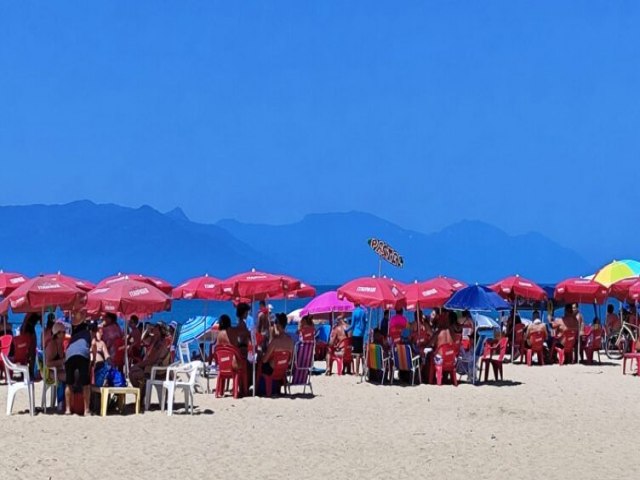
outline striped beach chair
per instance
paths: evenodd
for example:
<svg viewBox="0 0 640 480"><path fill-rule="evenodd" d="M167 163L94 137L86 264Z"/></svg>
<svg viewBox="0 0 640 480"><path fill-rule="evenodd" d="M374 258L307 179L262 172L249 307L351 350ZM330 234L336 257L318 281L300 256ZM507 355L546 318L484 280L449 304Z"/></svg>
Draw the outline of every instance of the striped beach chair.
<svg viewBox="0 0 640 480"><path fill-rule="evenodd" d="M294 353L293 366L289 387L294 386L303 386L303 394L306 393L307 386L309 387L312 395L313 395L313 390L311 380L311 371L314 365L315 341L303 341L296 344Z"/></svg>
<svg viewBox="0 0 640 480"><path fill-rule="evenodd" d="M411 346L407 344L396 344L393 351L394 367L397 372L406 371L411 372L411 385L415 384L415 377L417 371L419 383L422 383L421 374L421 369L420 354L414 355ZM393 374L392 376L392 383L393 381Z"/></svg>
<svg viewBox="0 0 640 480"><path fill-rule="evenodd" d="M372 371L379 372L380 378L380 384L384 384L384 380L390 368L390 358L386 356L381 345L371 343L367 347L366 356L367 380L371 382L372 380Z"/></svg>

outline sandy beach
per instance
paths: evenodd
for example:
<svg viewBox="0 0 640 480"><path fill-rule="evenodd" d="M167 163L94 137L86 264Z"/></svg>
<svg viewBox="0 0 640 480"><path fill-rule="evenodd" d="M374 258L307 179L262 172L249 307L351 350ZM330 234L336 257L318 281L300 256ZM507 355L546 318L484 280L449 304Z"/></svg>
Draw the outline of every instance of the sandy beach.
<svg viewBox="0 0 640 480"><path fill-rule="evenodd" d="M314 396L287 398L215 399L213 395L196 395L196 415L185 415L182 409L171 418L155 410L138 415L81 418L38 413L33 419L23 412L26 406L24 391L19 396L13 417L5 417L6 387L0 387L1 479L79 479L97 476L103 479L235 478L248 476L267 479L310 478L497 478L637 478L637 455L633 441L639 423L635 420L640 384L636 377L622 375L619 363L607 362L601 366L584 365L535 367L505 365L505 383L450 386L380 386L360 383L358 378L350 376L314 377Z"/></svg>

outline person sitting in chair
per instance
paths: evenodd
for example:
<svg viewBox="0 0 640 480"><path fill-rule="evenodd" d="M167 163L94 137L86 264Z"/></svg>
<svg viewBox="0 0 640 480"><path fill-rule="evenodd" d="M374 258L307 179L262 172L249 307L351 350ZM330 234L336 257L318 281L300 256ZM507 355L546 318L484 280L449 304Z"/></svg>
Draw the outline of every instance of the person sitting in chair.
<svg viewBox="0 0 640 480"><path fill-rule="evenodd" d="M274 360L274 353L283 351L289 352L292 357L294 349L294 342L286 333L286 328L288 321L286 314L282 313L276 314L276 321L274 335L268 346L265 354L262 359L262 373L270 376L273 372L275 367Z"/></svg>
<svg viewBox="0 0 640 480"><path fill-rule="evenodd" d="M170 358L170 351L166 345L165 338L167 334L166 327L161 321L156 324L149 327L142 337L142 341L146 348L146 353L143 359L131 367L129 375L132 386L140 388L141 392L145 392L146 380L150 377L151 371L154 366L166 366Z"/></svg>

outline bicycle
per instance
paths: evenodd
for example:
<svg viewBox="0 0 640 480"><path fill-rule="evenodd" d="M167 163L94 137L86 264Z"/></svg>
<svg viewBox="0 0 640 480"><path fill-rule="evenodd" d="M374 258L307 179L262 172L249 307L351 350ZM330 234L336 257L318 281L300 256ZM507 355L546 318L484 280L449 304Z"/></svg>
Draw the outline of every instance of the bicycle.
<svg viewBox="0 0 640 480"><path fill-rule="evenodd" d="M622 359L624 354L632 351L638 340L640 329L637 325L631 323L623 322L621 328L612 334L606 336L605 345L605 352L608 358L615 360L619 360Z"/></svg>

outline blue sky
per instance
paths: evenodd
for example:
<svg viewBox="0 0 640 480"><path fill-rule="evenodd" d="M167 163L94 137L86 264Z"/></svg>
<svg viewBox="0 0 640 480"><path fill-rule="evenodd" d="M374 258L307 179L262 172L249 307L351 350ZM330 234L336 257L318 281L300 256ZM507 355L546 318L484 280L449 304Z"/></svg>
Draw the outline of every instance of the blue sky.
<svg viewBox="0 0 640 480"><path fill-rule="evenodd" d="M165 211L179 204L192 219L211 222L226 217L269 223L291 222L310 212L361 210L377 214L407 227L428 232L462 219L482 219L513 233L536 230L588 255L603 257L640 256L636 180L640 149L640 5L636 2L503 1L481 2L147 2L4 2L0 8L0 126L1 204L56 203L85 198L134 206L148 204Z"/></svg>

